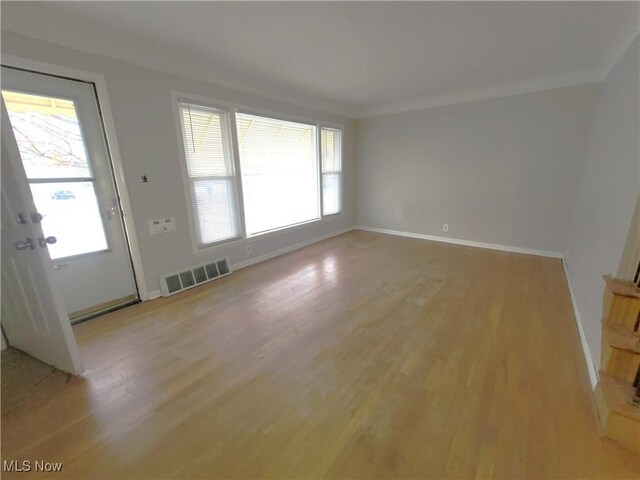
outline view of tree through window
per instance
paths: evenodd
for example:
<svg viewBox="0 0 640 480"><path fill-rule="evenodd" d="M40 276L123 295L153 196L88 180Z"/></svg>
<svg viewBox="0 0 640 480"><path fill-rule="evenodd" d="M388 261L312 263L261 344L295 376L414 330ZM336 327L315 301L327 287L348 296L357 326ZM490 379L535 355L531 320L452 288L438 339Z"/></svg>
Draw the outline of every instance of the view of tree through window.
<svg viewBox="0 0 640 480"><path fill-rule="evenodd" d="M45 236L55 236L58 242L49 246L48 251L53 259L105 250L108 246L95 189L95 179L91 170L74 102L69 100L2 90L3 96L24 168L38 212L43 216L42 225Z"/></svg>

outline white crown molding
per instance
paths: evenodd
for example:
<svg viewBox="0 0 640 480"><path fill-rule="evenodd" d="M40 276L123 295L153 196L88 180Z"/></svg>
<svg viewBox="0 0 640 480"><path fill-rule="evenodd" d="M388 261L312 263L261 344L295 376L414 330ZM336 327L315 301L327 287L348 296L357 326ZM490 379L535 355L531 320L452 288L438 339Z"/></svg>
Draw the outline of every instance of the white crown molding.
<svg viewBox="0 0 640 480"><path fill-rule="evenodd" d="M77 51L85 54L94 55L173 75L205 82L235 91L253 95L325 113L353 119L364 119L374 117L415 111L524 94L555 89L585 85L603 81L617 63L624 53L638 36L638 32L634 32L629 38L625 38L612 48L604 67L587 71L570 73L529 80L496 84L476 89L469 89L436 95L429 95L394 101L374 103L358 107L308 94L304 94L281 88L255 88L245 82L237 83L218 77L212 76L210 72L200 72L193 69L185 73L185 69L161 67L147 62L133 61L127 58L118 58L93 52L43 38L28 36L20 32L5 28L2 32Z"/></svg>
<svg viewBox="0 0 640 480"><path fill-rule="evenodd" d="M209 72L199 72L195 70L186 71L180 68L163 68L149 62L139 61L134 61L128 58L120 58L77 48L72 46L47 39L31 36L9 29L3 29L1 33L38 42L42 42L56 47L71 50L83 54L136 66L141 68L200 82L223 88L238 93L253 95L267 100L280 102L322 113L353 119L357 118L358 110L354 108L350 108L343 103L315 98L311 95L304 95L287 90L286 92L263 88L253 88L245 84L239 85L233 82L214 76ZM2 52L2 57L11 56Z"/></svg>
<svg viewBox="0 0 640 480"><path fill-rule="evenodd" d="M463 91L437 96L430 96L395 102L382 103L360 109L357 118L362 119L441 107L506 97L557 89L586 85L601 82L606 78L608 71L595 70L590 72L560 76L550 77L545 79L507 84L469 91Z"/></svg>
<svg viewBox="0 0 640 480"><path fill-rule="evenodd" d="M435 96L427 96L392 102L382 102L377 104L366 106L358 110L355 118L362 119L379 116L396 114L465 103L550 90L591 84L604 81L620 60L624 54L636 40L640 36L640 32L635 32L627 38L623 39L612 51L604 68L589 71L550 77L541 79L506 84L479 89L456 92Z"/></svg>

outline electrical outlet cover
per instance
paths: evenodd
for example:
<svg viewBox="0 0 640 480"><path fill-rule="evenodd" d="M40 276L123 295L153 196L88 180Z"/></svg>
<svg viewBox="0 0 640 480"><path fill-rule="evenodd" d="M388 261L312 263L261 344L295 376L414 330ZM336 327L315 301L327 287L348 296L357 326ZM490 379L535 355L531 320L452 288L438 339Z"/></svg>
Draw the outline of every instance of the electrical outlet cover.
<svg viewBox="0 0 640 480"><path fill-rule="evenodd" d="M169 217L167 218L157 219L149 221L149 227L151 235L155 235L163 233L173 232L176 231L176 225L174 217Z"/></svg>

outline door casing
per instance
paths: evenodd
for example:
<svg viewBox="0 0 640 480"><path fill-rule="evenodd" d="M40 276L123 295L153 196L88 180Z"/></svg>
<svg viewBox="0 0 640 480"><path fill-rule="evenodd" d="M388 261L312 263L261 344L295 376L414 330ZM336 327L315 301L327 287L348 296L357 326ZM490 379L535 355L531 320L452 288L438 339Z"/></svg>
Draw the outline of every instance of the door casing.
<svg viewBox="0 0 640 480"><path fill-rule="evenodd" d="M115 124L111 110L105 76L99 74L10 55L2 54L2 66L24 70L36 73L93 83L96 91L99 111L106 138L107 147L116 186L116 192L120 201L133 269L136 279L140 301L150 300L149 292L145 277L130 199L126 185L123 164L116 135Z"/></svg>

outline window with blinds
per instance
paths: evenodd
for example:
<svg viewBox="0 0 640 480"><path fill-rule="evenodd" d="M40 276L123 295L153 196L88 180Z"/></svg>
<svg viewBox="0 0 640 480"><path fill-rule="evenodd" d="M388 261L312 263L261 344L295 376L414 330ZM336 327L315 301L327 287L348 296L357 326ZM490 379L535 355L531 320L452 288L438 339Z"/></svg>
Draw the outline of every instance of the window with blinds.
<svg viewBox="0 0 640 480"><path fill-rule="evenodd" d="M341 175L342 171L341 146L341 131L336 129L326 128L321 128L321 155L323 215L329 215L341 212Z"/></svg>
<svg viewBox="0 0 640 480"><path fill-rule="evenodd" d="M189 188L199 246L210 245L240 236L236 199L236 182L229 140L226 112L216 109L180 102L179 109L183 137Z"/></svg>
<svg viewBox="0 0 640 480"><path fill-rule="evenodd" d="M241 113L236 113L237 137L241 175L245 221L248 236L320 218L319 205L316 126Z"/></svg>

